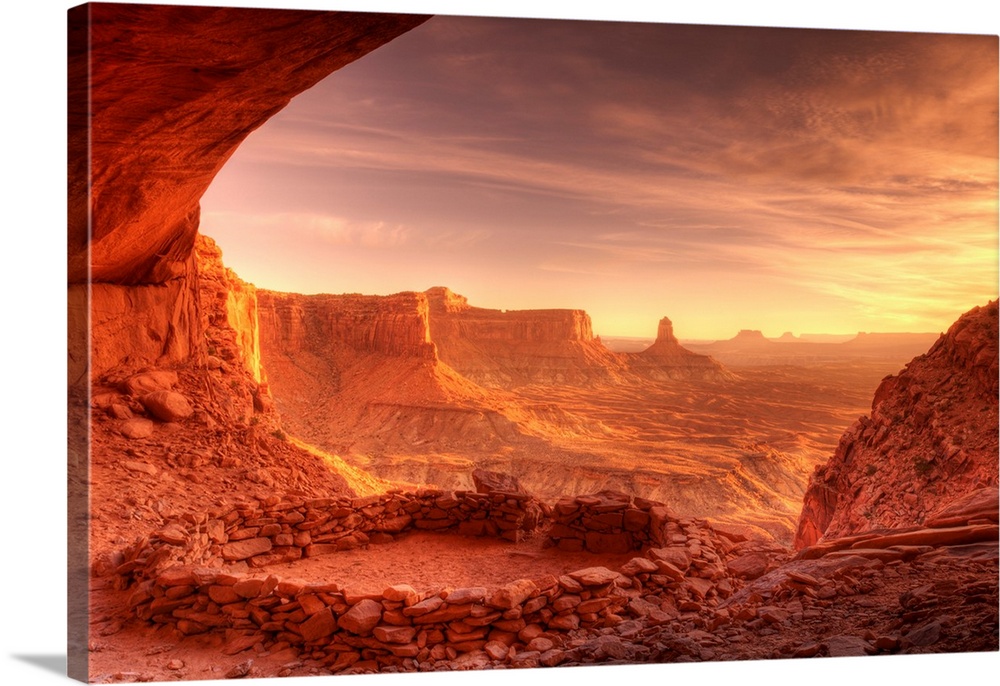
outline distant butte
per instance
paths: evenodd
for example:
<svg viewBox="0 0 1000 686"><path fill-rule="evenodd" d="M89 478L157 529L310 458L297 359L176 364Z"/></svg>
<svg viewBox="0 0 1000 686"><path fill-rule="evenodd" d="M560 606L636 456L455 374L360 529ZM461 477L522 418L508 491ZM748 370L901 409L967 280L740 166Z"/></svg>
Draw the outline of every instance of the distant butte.
<svg viewBox="0 0 1000 686"><path fill-rule="evenodd" d="M470 306L466 298L441 286L425 291L429 307L430 336L438 347L440 359L466 377L482 385L506 388L533 383L556 383L583 384L615 381L626 369L622 359L608 350L594 337L590 318L585 311L576 309L500 310Z"/></svg>
<svg viewBox="0 0 1000 686"><path fill-rule="evenodd" d="M766 338L760 330L743 329L732 338L709 343L699 342L688 343L687 347L694 352L710 355L724 364L734 367L740 367L790 364L795 365L812 364L853 358L884 361L893 371L913 357L925 351L938 337L938 333L860 333L844 342L841 336L833 335L807 334L796 338L790 331L775 339Z"/></svg>
<svg viewBox="0 0 1000 686"><path fill-rule="evenodd" d="M682 346L674 334L672 321L664 316L659 322L656 341L644 351L636 354L625 353L631 370L636 373L658 380L680 378L725 378L728 374L720 363L708 356L693 352Z"/></svg>

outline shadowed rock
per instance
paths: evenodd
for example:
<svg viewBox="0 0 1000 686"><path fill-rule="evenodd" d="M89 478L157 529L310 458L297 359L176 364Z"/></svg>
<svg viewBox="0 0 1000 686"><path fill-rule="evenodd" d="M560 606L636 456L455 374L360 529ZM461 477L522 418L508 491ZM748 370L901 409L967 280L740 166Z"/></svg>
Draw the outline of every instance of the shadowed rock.
<svg viewBox="0 0 1000 686"><path fill-rule="evenodd" d="M809 546L824 538L837 538L878 528L894 528L933 521L954 526L966 523L974 513L995 519L998 474L998 305L995 301L967 312L926 353L914 359L900 374L886 378L875 392L870 416L861 417L844 433L833 457L813 474L804 501L795 541L796 548ZM983 494L973 497L969 493L987 487ZM929 516L941 510L945 515Z"/></svg>
<svg viewBox="0 0 1000 686"><path fill-rule="evenodd" d="M488 470L477 469L472 472L473 481L477 492L486 494L497 492L527 494L527 492L520 483L517 478L512 475Z"/></svg>

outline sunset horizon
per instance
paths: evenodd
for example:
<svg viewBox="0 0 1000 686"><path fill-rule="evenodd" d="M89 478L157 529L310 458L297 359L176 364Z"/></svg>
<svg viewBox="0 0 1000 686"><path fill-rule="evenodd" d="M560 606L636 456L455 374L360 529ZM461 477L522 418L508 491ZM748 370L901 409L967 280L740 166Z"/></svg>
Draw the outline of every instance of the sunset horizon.
<svg viewBox="0 0 1000 686"><path fill-rule="evenodd" d="M480 307L499 309L584 309L592 318L595 334L648 337L662 316L670 317L683 338L724 339L743 329L827 333L944 331L959 314L997 297L996 38L989 36L443 16L433 19L304 92L244 142L214 180L202 201L201 231L219 241L230 267L260 288L291 292L387 294L446 286Z"/></svg>

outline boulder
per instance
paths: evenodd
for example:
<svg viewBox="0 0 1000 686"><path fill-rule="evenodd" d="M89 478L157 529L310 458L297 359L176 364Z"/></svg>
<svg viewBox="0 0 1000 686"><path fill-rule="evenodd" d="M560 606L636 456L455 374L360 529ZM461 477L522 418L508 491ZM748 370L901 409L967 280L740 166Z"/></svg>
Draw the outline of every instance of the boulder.
<svg viewBox="0 0 1000 686"><path fill-rule="evenodd" d="M160 390L141 396L140 401L149 413L158 419L165 422L175 422L186 419L192 415L194 410L188 399L182 394L172 391Z"/></svg>
<svg viewBox="0 0 1000 686"><path fill-rule="evenodd" d="M122 422L119 428L119 432L127 438L134 439L149 438L153 433L155 424L147 419L134 417Z"/></svg>
<svg viewBox="0 0 1000 686"><path fill-rule="evenodd" d="M259 554L270 551L272 547L271 539L258 537L229 543L222 546L221 554L224 560L229 561L235 561L244 560Z"/></svg>
<svg viewBox="0 0 1000 686"><path fill-rule="evenodd" d="M570 572L569 576L578 582L584 587L601 586L612 583L621 578L620 574L605 567L592 567Z"/></svg>
<svg viewBox="0 0 1000 686"><path fill-rule="evenodd" d="M750 552L727 562L727 570L734 576L741 578L750 580L758 578L767 572L769 564L769 559L763 552Z"/></svg>
<svg viewBox="0 0 1000 686"><path fill-rule="evenodd" d="M506 585L495 592L491 597L488 604L492 607L503 609L510 609L521 604L531 596L537 589L536 585L532 580L526 579L520 579Z"/></svg>
<svg viewBox="0 0 1000 686"><path fill-rule="evenodd" d="M301 624L300 628L300 632L306 641L312 641L321 639L331 635L337 628L337 623L330 607L314 614Z"/></svg>
<svg viewBox="0 0 1000 686"><path fill-rule="evenodd" d="M122 385L122 390L132 396L141 396L148 393L164 390L169 390L179 382L176 372L163 370L155 370L136 374L128 378Z"/></svg>

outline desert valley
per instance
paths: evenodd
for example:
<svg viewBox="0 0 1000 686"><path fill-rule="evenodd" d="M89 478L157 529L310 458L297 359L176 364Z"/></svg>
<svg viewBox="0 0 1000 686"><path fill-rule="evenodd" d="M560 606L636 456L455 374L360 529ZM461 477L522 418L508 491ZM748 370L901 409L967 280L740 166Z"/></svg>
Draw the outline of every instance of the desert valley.
<svg viewBox="0 0 1000 686"><path fill-rule="evenodd" d="M199 222L198 199L242 137L323 76L423 22L426 17L196 8L92 9L70 19L71 37L90 21L89 45L70 54L71 75L91 53L92 121L88 111L70 112L71 159L86 166L87 125L92 126L92 179L70 186L69 472L71 557L70 676L99 683L201 679L987 651L998 651L998 301L958 313L945 332L767 339L758 331L734 331L731 340L684 343L666 311L648 324L649 341L601 339L584 309L490 309L442 285L392 295L305 295L258 288L227 267L209 226ZM207 37L196 69L170 40L193 24ZM243 46L236 38L263 22L273 27L260 44ZM126 95L151 82L171 84L136 102Z"/></svg>

